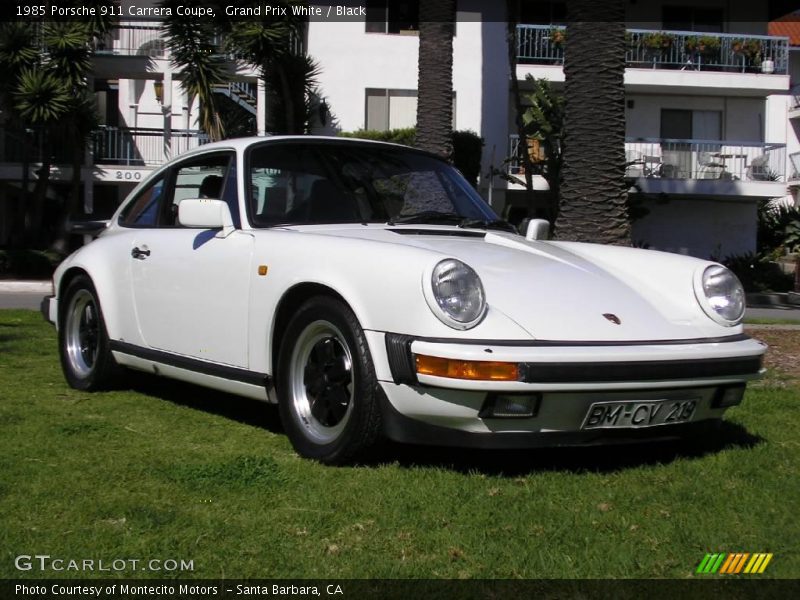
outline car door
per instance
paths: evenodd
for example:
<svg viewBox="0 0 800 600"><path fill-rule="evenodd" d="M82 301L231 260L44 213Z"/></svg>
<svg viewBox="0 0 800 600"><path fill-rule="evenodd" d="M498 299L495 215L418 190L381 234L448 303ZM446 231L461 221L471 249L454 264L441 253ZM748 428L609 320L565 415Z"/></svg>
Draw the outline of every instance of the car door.
<svg viewBox="0 0 800 600"><path fill-rule="evenodd" d="M140 332L147 346L154 349L233 366L247 367L247 318L252 256L254 244L252 235L241 230L239 222L237 177L234 152L216 152L188 159L173 167L165 184L158 226L138 230L131 250L130 263L132 290ZM182 227L177 219L178 205L184 198L212 197L225 200L231 208L236 230L225 237L218 237L219 230L207 230Z"/></svg>

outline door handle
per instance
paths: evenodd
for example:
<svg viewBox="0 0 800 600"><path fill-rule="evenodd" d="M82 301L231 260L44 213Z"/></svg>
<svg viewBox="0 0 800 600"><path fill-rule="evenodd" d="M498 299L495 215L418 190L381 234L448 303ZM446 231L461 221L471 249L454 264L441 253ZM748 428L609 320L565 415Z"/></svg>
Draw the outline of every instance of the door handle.
<svg viewBox="0 0 800 600"><path fill-rule="evenodd" d="M131 251L131 256L136 259L143 260L147 258L150 254L150 249L141 249L138 247L134 247Z"/></svg>

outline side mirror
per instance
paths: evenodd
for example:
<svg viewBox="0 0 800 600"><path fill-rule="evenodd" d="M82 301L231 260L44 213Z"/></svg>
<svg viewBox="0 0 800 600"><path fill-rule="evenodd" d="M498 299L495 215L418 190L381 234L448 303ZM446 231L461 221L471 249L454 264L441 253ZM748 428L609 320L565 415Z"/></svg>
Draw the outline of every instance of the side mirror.
<svg viewBox="0 0 800 600"><path fill-rule="evenodd" d="M178 218L181 225L189 228L212 229L222 229L215 237L227 237L235 229L228 204L222 200L214 199L199 199L187 198L179 202L178 209Z"/></svg>
<svg viewBox="0 0 800 600"><path fill-rule="evenodd" d="M525 232L525 236L526 240L545 240L549 239L550 227L550 223L544 219L532 219L528 221Z"/></svg>

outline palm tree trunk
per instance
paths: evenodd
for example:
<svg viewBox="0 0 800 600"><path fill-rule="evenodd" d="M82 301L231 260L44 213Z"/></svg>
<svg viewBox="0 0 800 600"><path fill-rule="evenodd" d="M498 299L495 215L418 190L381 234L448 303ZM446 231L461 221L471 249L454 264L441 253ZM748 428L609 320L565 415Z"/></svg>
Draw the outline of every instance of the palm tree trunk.
<svg viewBox="0 0 800 600"><path fill-rule="evenodd" d="M58 227L55 240L51 246L52 250L65 255L69 245L69 235L67 228L70 218L78 212L79 199L80 195L82 169L88 140L74 127L72 132L74 144L72 155L72 173L70 185L70 191L59 218Z"/></svg>
<svg viewBox="0 0 800 600"><path fill-rule="evenodd" d="M268 63L262 70L265 80L272 83L276 88L275 93L280 99L281 104L280 108L273 106L270 110L280 110L282 119L272 119L274 133L283 134L303 134L302 128L298 131L296 126L295 105L296 100L293 96L292 91L292 83L289 78L285 65L281 62L282 58L276 58Z"/></svg>
<svg viewBox="0 0 800 600"><path fill-rule="evenodd" d="M453 94L452 74L453 54L453 23L455 19L455 0L437 0L430 2L420 2L419 10L420 28L419 39L417 125L416 146L448 159L452 158L452 116Z"/></svg>
<svg viewBox="0 0 800 600"><path fill-rule="evenodd" d="M625 33L623 0L611 0L601 3L594 0L568 0L568 19L565 52L565 127L563 167L559 216L556 223L558 239L630 245L630 227L626 204L627 193L624 176L625 151L624 146L625 122L624 105Z"/></svg>
<svg viewBox="0 0 800 600"><path fill-rule="evenodd" d="M40 142L39 146L41 155L41 166L38 172L38 177L33 191L32 200L29 204L29 209L28 216L26 220L26 240L28 244L37 246L41 244L43 237L42 224L47 191L49 184L51 165L51 155L46 128L44 128L40 134Z"/></svg>

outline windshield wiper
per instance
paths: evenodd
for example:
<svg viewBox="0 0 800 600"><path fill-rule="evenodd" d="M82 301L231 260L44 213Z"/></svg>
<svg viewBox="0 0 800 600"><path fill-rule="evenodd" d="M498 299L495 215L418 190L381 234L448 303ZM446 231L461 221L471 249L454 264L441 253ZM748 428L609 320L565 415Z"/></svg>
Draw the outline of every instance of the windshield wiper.
<svg viewBox="0 0 800 600"><path fill-rule="evenodd" d="M458 224L465 218L455 213L444 212L431 210L427 210L416 213L404 215L399 215L391 219L387 222L388 225L421 223L453 223Z"/></svg>
<svg viewBox="0 0 800 600"><path fill-rule="evenodd" d="M499 219L491 220L471 218L463 218L459 223L459 227L466 228L474 228L491 229L518 233L517 228L511 224L504 220Z"/></svg>

